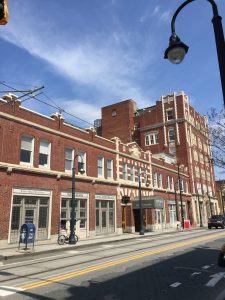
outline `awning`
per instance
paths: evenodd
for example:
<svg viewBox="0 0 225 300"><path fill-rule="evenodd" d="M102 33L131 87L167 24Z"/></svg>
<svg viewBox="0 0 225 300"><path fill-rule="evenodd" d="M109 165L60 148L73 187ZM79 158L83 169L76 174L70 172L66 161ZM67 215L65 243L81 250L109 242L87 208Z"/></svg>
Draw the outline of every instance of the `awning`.
<svg viewBox="0 0 225 300"><path fill-rule="evenodd" d="M159 196L155 195L153 196L142 196L142 208L146 208L163 209L164 207L164 202L165 200ZM133 209L138 209L140 208L140 204L139 197L134 197L134 200L132 202Z"/></svg>

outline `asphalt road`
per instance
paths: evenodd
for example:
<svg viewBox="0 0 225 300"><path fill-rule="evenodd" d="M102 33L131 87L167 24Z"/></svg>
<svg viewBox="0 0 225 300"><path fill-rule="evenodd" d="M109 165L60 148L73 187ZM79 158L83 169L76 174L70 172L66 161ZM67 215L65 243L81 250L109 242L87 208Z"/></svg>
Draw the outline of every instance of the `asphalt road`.
<svg viewBox="0 0 225 300"><path fill-rule="evenodd" d="M5 265L0 267L0 298L7 299L24 299L95 300L168 300L198 300L202 299L211 300L225 300L225 268L217 267L217 258L219 249L225 241L225 230L219 230L215 229L172 233L159 236L149 237L145 236L138 239L103 244L79 250L66 250L61 253L52 253L27 258L22 261L10 261Z"/></svg>

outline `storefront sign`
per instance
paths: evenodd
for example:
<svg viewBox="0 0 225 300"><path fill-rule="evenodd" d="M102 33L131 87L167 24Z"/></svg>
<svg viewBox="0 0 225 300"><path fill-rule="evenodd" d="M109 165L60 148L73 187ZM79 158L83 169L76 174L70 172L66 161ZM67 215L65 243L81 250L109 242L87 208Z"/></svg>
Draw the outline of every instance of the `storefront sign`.
<svg viewBox="0 0 225 300"><path fill-rule="evenodd" d="M96 200L116 200L116 196L114 195L110 195L100 194L96 194L95 197Z"/></svg>
<svg viewBox="0 0 225 300"><path fill-rule="evenodd" d="M84 199L88 199L88 193L85 193L75 192L75 198ZM61 192L61 197L70 198L72 198L72 193L70 192Z"/></svg>
<svg viewBox="0 0 225 300"><path fill-rule="evenodd" d="M164 199L158 196L146 196L142 197L142 208L146 208L163 209L164 207ZM133 201L132 202L133 209L138 209L140 208L140 204L139 197L135 197Z"/></svg>

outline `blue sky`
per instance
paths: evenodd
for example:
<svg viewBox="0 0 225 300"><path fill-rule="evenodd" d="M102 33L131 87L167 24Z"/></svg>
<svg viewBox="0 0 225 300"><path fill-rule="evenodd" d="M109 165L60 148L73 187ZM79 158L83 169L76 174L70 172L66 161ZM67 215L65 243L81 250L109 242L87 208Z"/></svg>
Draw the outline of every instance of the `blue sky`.
<svg viewBox="0 0 225 300"><path fill-rule="evenodd" d="M66 111L92 123L96 118L100 118L100 107L131 98L136 101L139 108L152 105L163 95L176 91L183 91L187 94L192 105L202 114L206 114L211 106L221 107L223 102L214 35L212 23L212 9L210 3L205 0L197 0L185 7L179 15L176 22L176 31L181 40L189 46L189 51L182 64L178 65L173 65L163 58L170 35L170 24L173 13L183 1L177 0L70 0L64 1L50 0L8 0L9 12L9 24L0 27L1 66L0 71L0 80L15 88L22 89L29 89L36 86L45 86L44 92L37 97L50 104L55 104L61 107ZM42 113L49 115L56 110L35 100L27 100L23 105ZM225 0L215 0L224 25L225 21ZM1 85L1 92L7 88ZM80 123L75 118L71 122Z"/></svg>

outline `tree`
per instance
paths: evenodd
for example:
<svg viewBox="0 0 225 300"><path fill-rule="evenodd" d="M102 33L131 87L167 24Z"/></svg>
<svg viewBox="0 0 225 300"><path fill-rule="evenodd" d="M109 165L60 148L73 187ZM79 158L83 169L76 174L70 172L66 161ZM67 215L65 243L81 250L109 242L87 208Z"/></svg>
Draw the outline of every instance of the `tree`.
<svg viewBox="0 0 225 300"><path fill-rule="evenodd" d="M209 132L211 145L212 149L213 163L217 166L225 169L225 111L224 109L218 110L214 108L211 108L208 114L209 124Z"/></svg>

